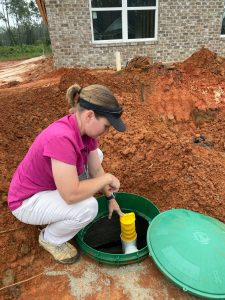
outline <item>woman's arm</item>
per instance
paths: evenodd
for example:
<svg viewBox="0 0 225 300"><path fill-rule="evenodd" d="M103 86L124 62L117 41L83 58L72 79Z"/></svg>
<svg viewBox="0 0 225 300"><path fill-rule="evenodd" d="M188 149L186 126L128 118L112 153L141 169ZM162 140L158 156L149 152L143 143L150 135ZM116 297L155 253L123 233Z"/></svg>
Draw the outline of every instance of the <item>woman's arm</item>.
<svg viewBox="0 0 225 300"><path fill-rule="evenodd" d="M80 181L78 176L76 167L51 158L53 176L57 189L66 203L70 204L81 201L87 198L93 196L97 192L103 189L106 185L110 187L112 193L114 190L116 193L119 189L120 184L118 179L111 174L105 173L95 178Z"/></svg>
<svg viewBox="0 0 225 300"><path fill-rule="evenodd" d="M101 176L105 174L105 172L103 168L98 155L98 151L96 150L92 151L91 151L88 156L88 172L91 177L92 178L96 178ZM110 187L104 186L102 192L107 196L109 196L113 193L110 191Z"/></svg>
<svg viewBox="0 0 225 300"><path fill-rule="evenodd" d="M92 178L98 178L106 174L99 159L97 150L90 152L88 158L88 169L89 173ZM117 199L112 199L110 200L109 201L109 219L111 219L113 211L116 211L119 216L122 216L123 214L116 200ZM103 191L104 195L108 196L112 195L112 191L110 187L110 185L106 185L102 188L102 193Z"/></svg>

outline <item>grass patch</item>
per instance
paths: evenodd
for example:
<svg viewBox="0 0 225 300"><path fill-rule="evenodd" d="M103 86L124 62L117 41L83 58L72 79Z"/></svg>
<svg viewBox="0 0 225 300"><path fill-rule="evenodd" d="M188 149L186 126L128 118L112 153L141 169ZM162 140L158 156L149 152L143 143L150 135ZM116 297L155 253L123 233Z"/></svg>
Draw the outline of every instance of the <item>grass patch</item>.
<svg viewBox="0 0 225 300"><path fill-rule="evenodd" d="M19 60L27 59L43 55L43 54L48 55L52 54L51 46L49 45L40 44L38 45L28 45L4 46L0 46L0 61Z"/></svg>

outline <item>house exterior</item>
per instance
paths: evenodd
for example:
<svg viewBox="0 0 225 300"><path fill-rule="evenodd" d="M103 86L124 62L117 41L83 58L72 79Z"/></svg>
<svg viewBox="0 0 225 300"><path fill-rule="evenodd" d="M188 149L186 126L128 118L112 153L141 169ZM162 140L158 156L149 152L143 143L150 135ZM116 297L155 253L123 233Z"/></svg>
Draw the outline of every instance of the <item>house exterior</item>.
<svg viewBox="0 0 225 300"><path fill-rule="evenodd" d="M201 47L205 47L225 57L225 5L224 0L215 0L201 1L192 0L186 1L178 0L67 0L36 0L43 17L48 23L54 58L55 67L115 67L115 53L120 52L122 66L136 56L150 56L154 62L169 63L184 60Z"/></svg>

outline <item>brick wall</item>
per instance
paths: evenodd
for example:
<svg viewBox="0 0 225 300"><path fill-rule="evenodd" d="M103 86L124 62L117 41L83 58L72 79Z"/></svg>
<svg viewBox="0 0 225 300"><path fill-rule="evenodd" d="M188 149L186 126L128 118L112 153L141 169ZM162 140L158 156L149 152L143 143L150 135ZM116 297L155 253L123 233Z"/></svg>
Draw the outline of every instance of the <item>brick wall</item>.
<svg viewBox="0 0 225 300"><path fill-rule="evenodd" d="M142 56L146 55L152 57L153 61L168 62L172 62L184 60L197 50L204 46L220 55L225 56L225 37L220 36L224 4L224 0L211 0L207 1L199 0L191 0L187 1L181 0L159 0L158 7L158 36L157 41L151 42L136 42L105 44L92 44L91 37L91 26L89 4L89 0L45 0L48 17L50 34L54 56L55 66L60 67L64 66L69 67L77 66L96 67L115 67L115 52L120 51L122 66L125 66L128 61L136 56Z"/></svg>

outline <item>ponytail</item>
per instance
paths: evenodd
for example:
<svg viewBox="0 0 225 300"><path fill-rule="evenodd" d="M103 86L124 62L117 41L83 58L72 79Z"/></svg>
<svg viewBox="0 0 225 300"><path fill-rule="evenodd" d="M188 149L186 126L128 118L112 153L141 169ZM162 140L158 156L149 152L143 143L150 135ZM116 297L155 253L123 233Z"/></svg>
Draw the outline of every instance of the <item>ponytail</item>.
<svg viewBox="0 0 225 300"><path fill-rule="evenodd" d="M73 84L75 85L70 86L67 91L66 94L66 98L72 110L75 108L78 97L76 97L76 96L81 93L79 92L83 89L77 84Z"/></svg>

